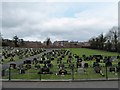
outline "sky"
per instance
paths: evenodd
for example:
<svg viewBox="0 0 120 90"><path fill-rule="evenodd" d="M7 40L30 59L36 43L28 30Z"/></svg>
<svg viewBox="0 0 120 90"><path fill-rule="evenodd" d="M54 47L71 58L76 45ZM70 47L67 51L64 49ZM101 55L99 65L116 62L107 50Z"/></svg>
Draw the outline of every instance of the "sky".
<svg viewBox="0 0 120 90"><path fill-rule="evenodd" d="M31 41L45 41L48 36L52 41L60 40L79 41L88 41L90 38L95 37L101 34L101 33L106 34L113 26L117 26L118 22L118 3L116 2L56 2L53 0L51 0L51 2L4 2L0 3L1 5L2 3L2 14L0 18L2 21L2 37L5 38L11 39L16 35L20 38Z"/></svg>

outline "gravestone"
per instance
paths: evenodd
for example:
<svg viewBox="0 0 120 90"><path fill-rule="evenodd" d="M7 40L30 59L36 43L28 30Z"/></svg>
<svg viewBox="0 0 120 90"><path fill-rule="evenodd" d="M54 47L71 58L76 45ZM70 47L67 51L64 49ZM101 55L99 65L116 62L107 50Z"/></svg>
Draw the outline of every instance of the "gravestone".
<svg viewBox="0 0 120 90"><path fill-rule="evenodd" d="M67 70L63 69L61 69L60 71L59 69L59 74L62 75L66 75L67 74Z"/></svg>
<svg viewBox="0 0 120 90"><path fill-rule="evenodd" d="M52 64L51 63L47 63L47 67L52 67Z"/></svg>
<svg viewBox="0 0 120 90"><path fill-rule="evenodd" d="M28 63L25 67L28 69L31 69L31 65L29 64Z"/></svg>
<svg viewBox="0 0 120 90"><path fill-rule="evenodd" d="M77 73L81 74L79 73L84 73L84 69L82 68L78 68L77 71Z"/></svg>
<svg viewBox="0 0 120 90"><path fill-rule="evenodd" d="M71 59L68 58L67 61L67 63L71 63Z"/></svg>
<svg viewBox="0 0 120 90"><path fill-rule="evenodd" d="M25 59L24 64L31 64L31 60L26 60Z"/></svg>
<svg viewBox="0 0 120 90"><path fill-rule="evenodd" d="M2 76L5 76L5 70L2 70Z"/></svg>
<svg viewBox="0 0 120 90"><path fill-rule="evenodd" d="M54 60L54 58L51 58L51 60Z"/></svg>
<svg viewBox="0 0 120 90"><path fill-rule="evenodd" d="M81 62L77 62L77 68L82 66Z"/></svg>
<svg viewBox="0 0 120 90"><path fill-rule="evenodd" d="M79 58L80 57L76 55L75 58Z"/></svg>
<svg viewBox="0 0 120 90"><path fill-rule="evenodd" d="M11 56L10 61L14 61L13 56L12 58Z"/></svg>
<svg viewBox="0 0 120 90"><path fill-rule="evenodd" d="M98 62L94 62L93 65L93 67L98 66L99 66L99 63Z"/></svg>
<svg viewBox="0 0 120 90"><path fill-rule="evenodd" d="M37 64L36 66L35 64L35 69L40 69L41 68L39 64Z"/></svg>
<svg viewBox="0 0 120 90"><path fill-rule="evenodd" d="M118 66L116 68L118 73L119 71L120 73L120 62L118 62Z"/></svg>
<svg viewBox="0 0 120 90"><path fill-rule="evenodd" d="M20 54L19 59L22 59L23 57L23 55L21 55Z"/></svg>
<svg viewBox="0 0 120 90"><path fill-rule="evenodd" d="M109 72L115 72L115 68L114 67L110 67L109 70Z"/></svg>
<svg viewBox="0 0 120 90"><path fill-rule="evenodd" d="M25 69L23 68L20 69L20 74L25 74Z"/></svg>
<svg viewBox="0 0 120 90"><path fill-rule="evenodd" d="M84 66L84 68L88 68L88 63L85 63Z"/></svg>
<svg viewBox="0 0 120 90"><path fill-rule="evenodd" d="M100 59L98 58L96 58L96 62L100 62Z"/></svg>
<svg viewBox="0 0 120 90"><path fill-rule="evenodd" d="M16 69L16 64L14 63L10 63L10 67L13 67L11 68Z"/></svg>
<svg viewBox="0 0 120 90"><path fill-rule="evenodd" d="M106 65L107 67L112 66L112 62L106 62Z"/></svg>
<svg viewBox="0 0 120 90"><path fill-rule="evenodd" d="M120 73L120 66L118 66L116 68L118 73L119 71Z"/></svg>
<svg viewBox="0 0 120 90"><path fill-rule="evenodd" d="M120 56L118 54L117 59L120 59Z"/></svg>
<svg viewBox="0 0 120 90"><path fill-rule="evenodd" d="M101 70L100 66L95 66L94 69L96 73L100 73L100 69Z"/></svg>
<svg viewBox="0 0 120 90"><path fill-rule="evenodd" d="M61 63L61 64L58 65L60 69L61 68L65 68L65 65Z"/></svg>
<svg viewBox="0 0 120 90"><path fill-rule="evenodd" d="M39 63L42 64L45 62L41 60L40 59Z"/></svg>
<svg viewBox="0 0 120 90"><path fill-rule="evenodd" d="M44 74L49 74L50 73L50 69L48 67L44 66L41 70L41 73Z"/></svg>

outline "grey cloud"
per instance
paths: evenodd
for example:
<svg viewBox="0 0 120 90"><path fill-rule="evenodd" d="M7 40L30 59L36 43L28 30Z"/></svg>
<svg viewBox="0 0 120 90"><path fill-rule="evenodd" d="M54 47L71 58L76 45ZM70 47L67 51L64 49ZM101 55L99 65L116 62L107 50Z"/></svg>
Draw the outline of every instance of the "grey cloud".
<svg viewBox="0 0 120 90"><path fill-rule="evenodd" d="M17 35L21 38L28 40L30 39L33 40L40 40L42 41L49 37L53 40L72 40L85 41L92 37L92 36L96 36L99 34L108 30L108 25L106 25L106 24L106 20L104 21L105 23L104 23L100 25L101 22L95 21L96 22L95 24L93 20L87 22L84 19L83 21L78 17L64 17L58 18L60 17L54 17L54 14L60 14L64 12L69 9L66 7L57 7L57 5L47 4L43 5L39 3L38 4L36 3L5 3L3 4L2 19L2 31L3 37L7 38L11 38L15 35ZM82 15L81 19L82 17L83 19L85 18L83 14ZM92 25L91 22L92 21ZM47 5L49 6L46 6ZM64 21L65 20L67 21ZM77 22L79 23L76 23ZM79 24L80 23L82 24Z"/></svg>

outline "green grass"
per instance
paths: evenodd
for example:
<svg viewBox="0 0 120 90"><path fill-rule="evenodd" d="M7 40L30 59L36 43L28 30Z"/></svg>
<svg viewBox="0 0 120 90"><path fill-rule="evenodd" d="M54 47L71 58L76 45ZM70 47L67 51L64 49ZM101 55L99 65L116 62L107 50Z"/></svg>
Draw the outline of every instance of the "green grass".
<svg viewBox="0 0 120 90"><path fill-rule="evenodd" d="M83 48L68 48L68 50L69 50L75 54L79 54L77 55L82 56L84 54L89 55L87 56L91 55L98 54L105 56L115 56L120 55L118 53L105 51L100 50L96 50Z"/></svg>
<svg viewBox="0 0 120 90"><path fill-rule="evenodd" d="M76 54L80 56L82 56L84 54L87 56L91 55L98 54L105 56L116 56L120 54L113 52L102 51L100 50L96 50L81 48L66 48L69 50L74 54ZM96 74L94 71L93 66L92 68L93 62L96 60L91 60L93 61L84 61L88 63L90 67L86 69L86 73L80 73L74 72L74 78L77 79L97 79L101 78L105 79L106 78L100 75L101 74ZM19 74L19 71L17 70L12 70L13 74L12 75L12 79L40 79L40 75L36 74L40 71L39 70L35 70L34 67L34 65L32 65L32 68L26 71L26 74ZM72 74L63 76L59 75L56 75L56 72L57 74L59 69L57 63L57 58L54 58L56 59L52 61L52 64L55 66L53 67L49 70L55 73L48 75L42 74L44 75L41 75L42 80L43 79L52 79L50 80L59 79L71 79L72 77L72 75L70 75ZM111 78L118 78L118 77L117 73L114 73L108 72L108 77ZM100 63L102 67L103 72L105 75L105 66L104 68L105 64L104 63ZM66 67L68 67L68 64L66 63L67 59L67 56L66 56L63 61L64 62ZM118 62L118 60L116 60L113 62L113 66L116 66ZM76 60L77 59L73 58L72 63L76 64ZM71 69L67 68L66 68L66 69L70 74L71 72ZM8 79L8 75L6 76L4 76L3 79ZM77 69L76 66L74 71L78 70Z"/></svg>
<svg viewBox="0 0 120 90"><path fill-rule="evenodd" d="M12 59L14 59L12 62L14 61L14 62L22 60L21 58L20 60L18 56L16 56ZM3 63L4 64L9 63L7 62L11 62L10 60L10 56L9 58L5 59Z"/></svg>

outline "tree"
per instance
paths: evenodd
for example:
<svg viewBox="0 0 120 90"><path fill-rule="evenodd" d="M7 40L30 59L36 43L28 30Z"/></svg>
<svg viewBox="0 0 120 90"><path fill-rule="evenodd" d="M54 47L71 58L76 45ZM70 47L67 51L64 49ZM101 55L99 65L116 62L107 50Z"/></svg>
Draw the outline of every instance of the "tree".
<svg viewBox="0 0 120 90"><path fill-rule="evenodd" d="M50 38L47 38L46 43L46 44L48 47L51 43Z"/></svg>
<svg viewBox="0 0 120 90"><path fill-rule="evenodd" d="M118 38L116 30L114 33L114 39L115 47L115 51L117 51L117 47L118 39L117 41Z"/></svg>
<svg viewBox="0 0 120 90"><path fill-rule="evenodd" d="M18 41L19 39L17 35L13 37L13 39L15 47L18 47Z"/></svg>
<svg viewBox="0 0 120 90"><path fill-rule="evenodd" d="M19 44L20 46L24 46L24 44L25 44L23 39L19 39Z"/></svg>
<svg viewBox="0 0 120 90"><path fill-rule="evenodd" d="M112 45L112 44L109 39L105 45L105 50L110 51L111 51Z"/></svg>
<svg viewBox="0 0 120 90"><path fill-rule="evenodd" d="M111 51L116 51L120 52L120 39L119 41L120 37L120 34L119 36L120 32L120 31L118 27L114 27L110 29L108 33L104 36L103 33L101 34L97 37L90 39L89 41L91 45L92 50L93 49L97 49Z"/></svg>
<svg viewBox="0 0 120 90"><path fill-rule="evenodd" d="M117 50L120 54L120 42L118 42L117 49Z"/></svg>
<svg viewBox="0 0 120 90"><path fill-rule="evenodd" d="M0 32L0 46L2 46L2 36Z"/></svg>
<svg viewBox="0 0 120 90"><path fill-rule="evenodd" d="M118 45L118 27L114 27L111 29L110 30L106 35L107 39L107 42L109 40L108 44L109 43L113 44L112 45L111 50L113 51L117 51Z"/></svg>
<svg viewBox="0 0 120 90"><path fill-rule="evenodd" d="M106 40L106 37L104 37L103 32L99 37L99 44L100 48L99 49L103 50L104 49L104 45Z"/></svg>
<svg viewBox="0 0 120 90"><path fill-rule="evenodd" d="M96 43L95 38L93 38L89 40L90 44L92 49L96 49Z"/></svg>
<svg viewBox="0 0 120 90"><path fill-rule="evenodd" d="M105 38L103 34L98 35L100 36L90 39L89 41L91 45L91 48L94 49L98 49L103 50L104 49L104 45L106 40L106 36Z"/></svg>

